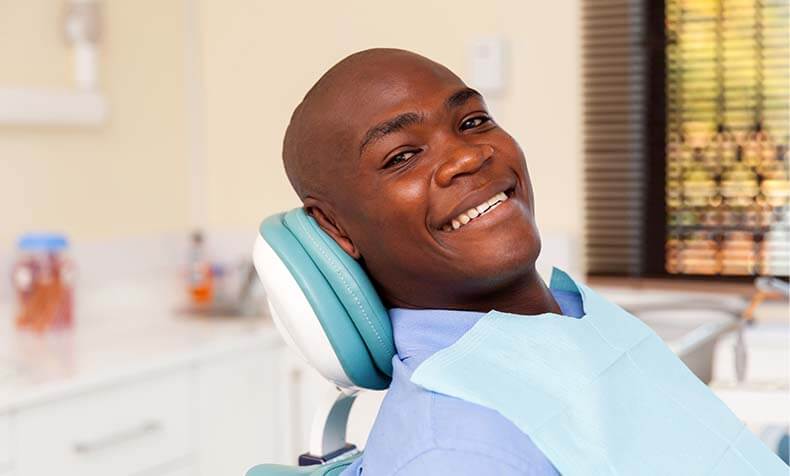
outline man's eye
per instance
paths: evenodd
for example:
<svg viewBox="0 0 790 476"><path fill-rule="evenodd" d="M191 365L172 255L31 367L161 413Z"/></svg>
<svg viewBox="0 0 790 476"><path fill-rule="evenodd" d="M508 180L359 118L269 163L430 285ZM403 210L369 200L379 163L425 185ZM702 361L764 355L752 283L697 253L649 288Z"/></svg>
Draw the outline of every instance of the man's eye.
<svg viewBox="0 0 790 476"><path fill-rule="evenodd" d="M388 168L399 164L405 162L415 155L419 151L404 151L392 157L385 163L384 168Z"/></svg>
<svg viewBox="0 0 790 476"><path fill-rule="evenodd" d="M467 119L461 125L461 130L466 130L475 128L480 126L491 121L491 118L487 116L478 116Z"/></svg>

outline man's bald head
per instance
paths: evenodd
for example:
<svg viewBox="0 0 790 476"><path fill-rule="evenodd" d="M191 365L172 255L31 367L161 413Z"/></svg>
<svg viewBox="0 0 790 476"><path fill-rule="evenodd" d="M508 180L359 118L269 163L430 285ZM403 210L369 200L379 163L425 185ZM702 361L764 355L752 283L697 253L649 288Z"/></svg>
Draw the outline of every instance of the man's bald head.
<svg viewBox="0 0 790 476"><path fill-rule="evenodd" d="M301 200L310 195L331 201L331 195L347 174L349 162L358 156L357 140L359 132L353 128L351 118L362 106L376 106L370 102L380 97L380 93L390 89L403 87L402 79L418 71L452 77L462 84L461 80L445 67L417 54L405 50L378 48L357 52L343 59L327 71L308 92L293 114L285 135L283 147L283 161L288 178Z"/></svg>
<svg viewBox="0 0 790 476"><path fill-rule="evenodd" d="M333 67L312 88L295 111L285 136L283 156L287 173L307 212L342 249L362 264L387 304L415 308L486 310L526 310L517 303L535 302L534 295L511 292L522 283L540 281L533 266L541 245L532 213L532 192L524 155L516 141L493 120L481 95L445 67L416 54L401 50L375 49L352 54ZM506 304L502 296L517 299Z"/></svg>

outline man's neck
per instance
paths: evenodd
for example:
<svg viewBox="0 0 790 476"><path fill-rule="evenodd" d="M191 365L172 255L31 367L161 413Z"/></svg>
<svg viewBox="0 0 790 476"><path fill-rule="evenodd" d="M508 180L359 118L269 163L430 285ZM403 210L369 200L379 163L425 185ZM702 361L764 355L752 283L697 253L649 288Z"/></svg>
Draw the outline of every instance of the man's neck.
<svg viewBox="0 0 790 476"><path fill-rule="evenodd" d="M511 283L499 287L494 291L489 290L477 293L466 289L462 295L452 295L436 291L434 296L444 296L447 300L432 298L432 302L418 303L391 298L387 300L390 306L411 309L447 309L486 312L493 310L524 315L535 315L549 312L560 314L561 310L553 295L536 270L532 269L527 273L521 275Z"/></svg>
<svg viewBox="0 0 790 476"><path fill-rule="evenodd" d="M560 314L561 310L548 287L537 272L533 271L512 284L494 293L477 297L475 307L487 310L493 309L498 311L524 315L536 315L550 312Z"/></svg>

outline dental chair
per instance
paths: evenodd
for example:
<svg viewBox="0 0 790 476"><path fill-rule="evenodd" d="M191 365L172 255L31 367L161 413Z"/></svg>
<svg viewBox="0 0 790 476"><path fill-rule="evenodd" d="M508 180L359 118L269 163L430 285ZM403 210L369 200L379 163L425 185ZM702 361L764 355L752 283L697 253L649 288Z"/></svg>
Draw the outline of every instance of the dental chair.
<svg viewBox="0 0 790 476"><path fill-rule="evenodd" d="M388 313L363 269L334 242L302 208L269 217L261 223L254 250L254 265L267 293L271 316L287 343L324 377L336 385L338 392L333 398L319 406L314 417L309 440L309 451L299 456L298 467L266 464L256 466L247 471L247 476L337 476L362 453L346 441L346 429L351 408L358 392L363 389L382 390L389 387L392 371L391 361L395 351ZM785 427L775 439L766 442L787 462L788 435Z"/></svg>
<svg viewBox="0 0 790 476"><path fill-rule="evenodd" d="M363 269L334 242L302 208L269 217L262 222L254 249L254 265L267 293L271 316L287 343L324 377L335 384L338 390L336 397L318 409L311 431L309 451L298 458L299 467L265 464L256 466L247 471L247 476L288 476L292 475L337 476L362 453L346 441L346 428L352 404L358 392L363 389L383 390L389 387L392 371L391 360L395 353L391 326L387 311Z"/></svg>

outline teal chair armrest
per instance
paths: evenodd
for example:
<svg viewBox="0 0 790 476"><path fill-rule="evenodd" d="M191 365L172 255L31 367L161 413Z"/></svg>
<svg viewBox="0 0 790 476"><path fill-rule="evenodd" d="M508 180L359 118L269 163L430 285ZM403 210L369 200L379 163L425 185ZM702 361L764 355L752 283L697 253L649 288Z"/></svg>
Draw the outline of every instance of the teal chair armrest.
<svg viewBox="0 0 790 476"><path fill-rule="evenodd" d="M346 467L353 463L355 459L361 455L361 453L344 459L319 465L305 466L302 467L270 464L264 464L255 466L246 472L246 476L338 476L344 471Z"/></svg>

